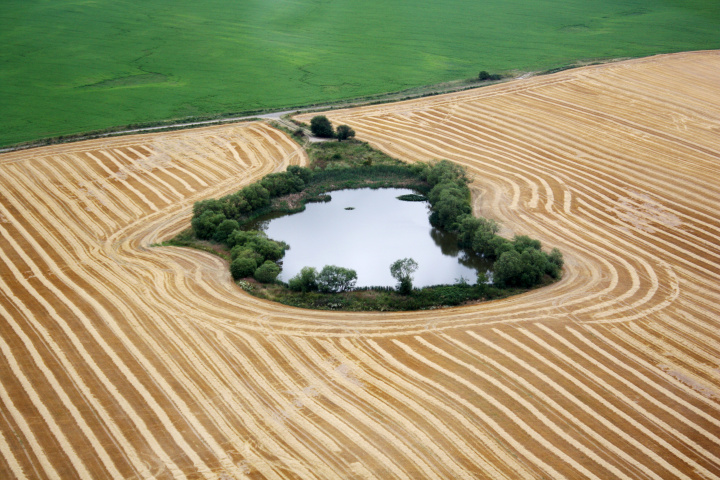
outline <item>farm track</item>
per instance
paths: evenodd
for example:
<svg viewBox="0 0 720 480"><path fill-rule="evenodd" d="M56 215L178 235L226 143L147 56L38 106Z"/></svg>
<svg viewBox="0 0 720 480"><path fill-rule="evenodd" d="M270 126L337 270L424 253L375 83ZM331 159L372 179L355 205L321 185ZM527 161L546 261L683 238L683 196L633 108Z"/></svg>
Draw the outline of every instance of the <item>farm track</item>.
<svg viewBox="0 0 720 480"><path fill-rule="evenodd" d="M469 168L477 213L502 221L505 235L528 234L562 250L567 262L561 282L503 301L427 312L355 314L294 309L249 297L232 283L224 261L195 250L150 246L187 228L193 202L230 193L264 175L308 160L292 139L260 122L85 142L0 154L0 478L290 478L695 479L720 478L720 65L718 52L695 52L590 67L465 92L393 104L327 112L333 123L352 125L360 138L407 161L448 158Z"/></svg>

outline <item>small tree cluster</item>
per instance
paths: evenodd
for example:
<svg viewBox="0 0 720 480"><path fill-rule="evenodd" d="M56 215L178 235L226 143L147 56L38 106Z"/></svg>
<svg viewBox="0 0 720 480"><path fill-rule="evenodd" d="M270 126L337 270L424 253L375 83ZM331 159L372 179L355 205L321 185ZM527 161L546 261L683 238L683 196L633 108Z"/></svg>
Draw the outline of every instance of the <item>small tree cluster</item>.
<svg viewBox="0 0 720 480"><path fill-rule="evenodd" d="M487 219L474 217L471 213L469 188L467 187L468 181L463 168L446 160L426 166L422 174L432 188L427 196L431 206L430 220L433 225L457 234L459 247L470 248L484 257L495 261L494 272L494 283L501 287L518 287L529 288L540 283L546 274L554 278L559 278L563 263L562 255L556 248L549 254L542 252L540 241L526 236L516 236L512 241L498 235L499 227L495 221Z"/></svg>
<svg viewBox="0 0 720 480"><path fill-rule="evenodd" d="M549 255L540 250L539 241L535 241L538 246L517 241L519 236L512 242L514 247L502 253L494 264L494 283L500 287L515 287L530 288L540 283L546 274L554 278L558 277L563 264L562 252L555 248Z"/></svg>
<svg viewBox="0 0 720 480"><path fill-rule="evenodd" d="M446 160L442 160L426 166L421 174L431 187L427 197L431 205L430 221L432 225L449 231L457 231L457 223L460 217L470 213L470 192L467 186L468 182L464 169L460 166Z"/></svg>
<svg viewBox="0 0 720 480"><path fill-rule="evenodd" d="M346 139L355 137L355 132L352 128L347 125L341 125L337 127L336 138L340 141L346 140Z"/></svg>
<svg viewBox="0 0 720 480"><path fill-rule="evenodd" d="M305 293L318 290L317 278L318 274L314 267L303 267L297 275L289 280L288 286L291 290Z"/></svg>
<svg viewBox="0 0 720 480"><path fill-rule="evenodd" d="M296 291L306 292L318 290L324 293L337 293L352 290L355 286L357 279L357 274L355 270L333 265L327 265L318 273L314 267L303 267L300 272L288 282L288 286L291 290Z"/></svg>
<svg viewBox="0 0 720 480"><path fill-rule="evenodd" d="M276 263L284 254L288 247L286 244L269 239L263 232L255 231L244 231L238 229L233 231L226 239L225 244L231 248L231 258L230 271L235 280L252 276L257 280L263 283L273 282L280 273L280 268Z"/></svg>
<svg viewBox="0 0 720 480"><path fill-rule="evenodd" d="M484 70L480 71L478 76L478 80L483 81L496 81L502 79L502 75L496 74L491 74Z"/></svg>
<svg viewBox="0 0 720 480"><path fill-rule="evenodd" d="M255 211L269 206L272 198L303 190L312 177L312 171L307 168L296 166L289 166L285 172L269 174L259 181L247 186L235 193L219 199L210 199L196 202L193 209L193 217L191 223L196 237L202 240L213 240L219 243L223 243L229 234L238 227L240 218L251 214Z"/></svg>
<svg viewBox="0 0 720 480"><path fill-rule="evenodd" d="M322 138L337 138L339 142L355 136L355 131L347 125L341 125L337 127L337 131L334 131L330 121L325 115L319 115L311 118L311 131L313 135Z"/></svg>
<svg viewBox="0 0 720 480"><path fill-rule="evenodd" d="M342 267L331 265L326 265L320 272L317 277L317 282L319 290L326 293L336 293L350 290L355 287L357 279L357 274L355 270L349 269Z"/></svg>

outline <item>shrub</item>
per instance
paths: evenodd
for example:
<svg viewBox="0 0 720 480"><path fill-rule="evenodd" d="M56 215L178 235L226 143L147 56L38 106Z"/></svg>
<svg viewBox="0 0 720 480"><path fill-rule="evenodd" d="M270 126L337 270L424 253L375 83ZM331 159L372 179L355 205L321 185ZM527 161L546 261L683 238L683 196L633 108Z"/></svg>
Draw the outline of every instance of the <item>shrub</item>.
<svg viewBox="0 0 720 480"><path fill-rule="evenodd" d="M239 192L248 203L251 209L254 210L269 205L270 194L269 194L268 190L259 183L254 183L244 188Z"/></svg>
<svg viewBox="0 0 720 480"><path fill-rule="evenodd" d="M231 262L230 269L233 279L236 280L243 278L252 276L257 268L257 263L255 259L250 257L243 256L239 256Z"/></svg>
<svg viewBox="0 0 720 480"><path fill-rule="evenodd" d="M484 71L480 71L478 76L478 80L483 81L499 80L503 77L502 76L498 74L490 74L489 72L482 70Z"/></svg>
<svg viewBox="0 0 720 480"><path fill-rule="evenodd" d="M502 253L494 264L493 268L494 272L494 283L498 286L502 288L517 286L520 280L520 276L522 272L522 266L521 255L516 250L512 249L512 250Z"/></svg>
<svg viewBox="0 0 720 480"><path fill-rule="evenodd" d="M225 219L218 225L213 236L213 241L220 243L225 243L229 235L235 230L239 230L239 223L235 220Z"/></svg>
<svg viewBox="0 0 720 480"><path fill-rule="evenodd" d="M560 275L564 262L563 255L557 248L553 248L548 256L547 268L546 273L552 277L557 279Z"/></svg>
<svg viewBox="0 0 720 480"><path fill-rule="evenodd" d="M293 175L298 177L307 184L311 180L313 173L311 169L295 165L291 165L287 167L287 172Z"/></svg>
<svg viewBox="0 0 720 480"><path fill-rule="evenodd" d="M471 243L473 250L477 253L482 255L487 258L498 258L500 254L507 250L512 249L512 244L507 240L497 235L499 227L495 221L481 218L476 223L476 228L473 234ZM465 238L470 235L470 231L466 233L462 231L463 224L461 225L461 235ZM498 251L498 247L506 245L502 250Z"/></svg>
<svg viewBox="0 0 720 480"><path fill-rule="evenodd" d="M341 125L337 127L336 134L336 138L340 141L345 140L352 137L355 137L355 132L352 128L347 125Z"/></svg>
<svg viewBox="0 0 720 480"><path fill-rule="evenodd" d="M283 242L276 241L263 237L258 236L247 244L246 245L262 256L264 260L276 261L283 257L288 246Z"/></svg>
<svg viewBox="0 0 720 480"><path fill-rule="evenodd" d="M254 239L260 236L264 237L265 235L263 232L251 230L234 230L227 238L227 244L231 249L237 246L245 246L249 242Z"/></svg>
<svg viewBox="0 0 720 480"><path fill-rule="evenodd" d="M541 283L542 279L548 268L548 256L540 250L533 248L529 248L520 253L515 249L504 252L494 264L494 280L495 284L501 287L515 287L530 288Z"/></svg>
<svg viewBox="0 0 720 480"><path fill-rule="evenodd" d="M248 247L239 245L236 246L231 249L231 259L234 260L240 257L244 257L251 258L255 261L256 265L260 265L265 261L262 255Z"/></svg>
<svg viewBox="0 0 720 480"><path fill-rule="evenodd" d="M315 136L325 138L333 138L334 135L333 128L330 121L323 115L319 115L311 118L311 131Z"/></svg>
<svg viewBox="0 0 720 480"><path fill-rule="evenodd" d="M213 238L215 234L217 226L225 220L227 219L223 213L217 213L211 210L205 210L202 214L197 217L194 217L191 222L193 229L197 237L202 240L209 240Z"/></svg>
<svg viewBox="0 0 720 480"><path fill-rule="evenodd" d="M357 272L354 270L332 265L326 265L321 271L317 277L317 283L320 291L325 293L340 292L351 290L355 286L357 279Z"/></svg>
<svg viewBox="0 0 720 480"><path fill-rule="evenodd" d="M541 243L539 240L533 239L525 235L517 236L517 234L514 238L513 243L514 248L520 253L524 252L526 250L530 249L541 250Z"/></svg>
<svg viewBox="0 0 720 480"><path fill-rule="evenodd" d="M317 276L318 275L316 269L312 267L303 267L299 273L288 282L288 287L292 290L306 292L313 291L318 289Z"/></svg>
<svg viewBox="0 0 720 480"><path fill-rule="evenodd" d="M521 266L522 272L519 280L518 285L525 288L530 288L540 283L547 269L547 255L541 251L533 248L529 248L521 253Z"/></svg>
<svg viewBox="0 0 720 480"><path fill-rule="evenodd" d="M274 261L267 260L255 270L254 274L254 278L258 281L262 283L271 283L275 281L280 272L280 268Z"/></svg>

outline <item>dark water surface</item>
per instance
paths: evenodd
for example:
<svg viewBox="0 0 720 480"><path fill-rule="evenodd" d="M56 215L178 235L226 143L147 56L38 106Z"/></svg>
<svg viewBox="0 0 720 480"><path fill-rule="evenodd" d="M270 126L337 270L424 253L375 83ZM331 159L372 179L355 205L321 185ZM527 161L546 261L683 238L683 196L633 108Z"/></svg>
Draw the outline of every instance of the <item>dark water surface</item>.
<svg viewBox="0 0 720 480"><path fill-rule="evenodd" d="M416 192L408 189L369 189L330 191L332 201L325 203L308 203L305 211L294 214L261 218L248 228L265 231L269 238L285 241L290 247L282 261L283 270L278 278L286 282L307 265L319 269L326 265L336 265L356 270L358 275L357 286L394 286L397 282L390 274L389 267L397 259L411 257L420 265L414 276L414 286L419 287L441 284L452 284L462 276L471 284L475 283L478 270L487 271L492 265L478 256L458 250L455 236L435 229L429 224L429 206L427 202L410 202L398 200L397 196Z"/></svg>

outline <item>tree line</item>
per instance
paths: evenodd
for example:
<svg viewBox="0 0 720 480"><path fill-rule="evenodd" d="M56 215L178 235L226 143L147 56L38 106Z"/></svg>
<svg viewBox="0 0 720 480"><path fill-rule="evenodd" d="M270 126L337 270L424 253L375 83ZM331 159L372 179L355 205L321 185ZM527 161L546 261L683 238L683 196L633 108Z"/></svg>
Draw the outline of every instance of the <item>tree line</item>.
<svg viewBox="0 0 720 480"><path fill-rule="evenodd" d="M426 166L420 173L431 188L427 196L431 206L430 223L437 227L457 234L459 246L463 248L469 248L486 258L494 261L493 270L493 282L500 288L510 287L531 288L541 283L545 274L555 279L559 278L564 261L561 252L555 247L549 254L544 252L540 241L523 235L509 240L498 235L499 226L494 220L474 217L471 212L470 191L468 187L469 180L463 167L445 160Z"/></svg>
<svg viewBox="0 0 720 480"><path fill-rule="evenodd" d="M412 179L416 188L427 197L431 212L429 220L434 227L457 234L459 247L471 250L493 261L494 285L500 288L531 288L545 281L546 276L555 279L559 278L563 264L562 253L554 247L549 253L543 252L541 242L522 235L509 240L498 235L499 225L493 220L472 216L469 182L465 168L446 160L429 163L420 162L410 165L369 165L357 167L316 170L290 165L285 172L269 174L260 180L220 199L210 199L197 202L193 207L192 229L196 238L225 245L230 252L230 270L234 279L253 277L261 283L274 283L280 272L279 262L289 245L268 238L263 232L242 230L242 225L255 216L279 207L272 201L296 193L303 193L305 200L317 198L328 190L368 186L365 179L374 178L379 186L388 186ZM288 289L298 292L320 291L328 293L352 290L357 279L356 271L330 264L319 271L311 267L304 267L299 274L288 282ZM398 282L396 290L404 296L413 293L412 276L418 265L413 259L402 259L391 265L391 273ZM478 284L485 284L484 273L479 273Z"/></svg>

